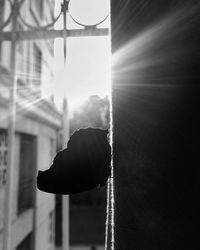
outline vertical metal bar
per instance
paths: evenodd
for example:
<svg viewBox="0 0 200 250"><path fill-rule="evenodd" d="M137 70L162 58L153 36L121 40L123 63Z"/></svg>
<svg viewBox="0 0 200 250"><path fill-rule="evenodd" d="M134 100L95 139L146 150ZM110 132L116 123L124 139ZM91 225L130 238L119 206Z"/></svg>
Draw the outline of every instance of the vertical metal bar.
<svg viewBox="0 0 200 250"><path fill-rule="evenodd" d="M62 227L62 244L63 250L69 250L69 196L67 195L63 195L62 198L62 220L63 218ZM64 0L63 1L62 7L63 17L63 34L64 54L64 67L65 69L67 54L67 17L68 5L68 1ZM67 143L69 139L69 123L68 112L67 101L68 100L64 99L63 106L63 147L65 148L67 147Z"/></svg>
<svg viewBox="0 0 200 250"><path fill-rule="evenodd" d="M62 244L63 250L69 250L69 195L63 195L62 198L62 216L63 220L62 225ZM67 147L67 143L69 139L69 122L68 107L66 98L64 98L63 105L63 147L65 148Z"/></svg>
<svg viewBox="0 0 200 250"><path fill-rule="evenodd" d="M63 0L63 35L64 51L64 66L66 62L67 52L67 16L68 6L68 2L69 1Z"/></svg>
<svg viewBox="0 0 200 250"><path fill-rule="evenodd" d="M11 67L11 75L10 94L9 107L8 130L8 161L6 181L5 194L4 218L4 233L3 246L3 250L11 250L11 240L12 218L12 208L13 176L14 165L15 149L15 133L16 99L16 89L17 85L16 70L16 31L18 8L18 1L14 0L12 18L12 35L10 63Z"/></svg>

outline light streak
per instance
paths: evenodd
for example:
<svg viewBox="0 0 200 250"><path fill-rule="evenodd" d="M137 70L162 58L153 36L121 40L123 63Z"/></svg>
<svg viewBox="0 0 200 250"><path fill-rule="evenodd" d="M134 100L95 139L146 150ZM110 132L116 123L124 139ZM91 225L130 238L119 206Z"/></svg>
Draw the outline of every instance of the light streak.
<svg viewBox="0 0 200 250"><path fill-rule="evenodd" d="M109 92L110 108L110 123L109 136L109 140L111 147L111 176L108 181L107 188L107 206L106 210L107 214L106 221L105 243L105 250L114 250L115 247L114 242L115 244L114 231L114 218L115 220L114 211L114 176L113 157L113 126L112 99L112 81L111 54L111 35L110 37L109 47L110 51L109 64L110 65L108 74L109 76L110 88ZM111 31L111 26L110 29Z"/></svg>
<svg viewBox="0 0 200 250"><path fill-rule="evenodd" d="M128 41L120 48L113 54L112 59L113 71L112 71L114 79L120 80L120 76L124 74L128 74L130 71L135 77L135 81L130 84L138 85L138 80L140 76L139 71L144 71L153 67L168 67L171 63L175 63L183 57L183 51L187 51L187 48L183 49L176 46L173 42L178 37L184 34L185 30L187 30L193 19L197 18L197 15L200 8L200 4L192 6L188 4L170 14L170 15L163 17L163 19L152 25L147 28L138 34Z"/></svg>

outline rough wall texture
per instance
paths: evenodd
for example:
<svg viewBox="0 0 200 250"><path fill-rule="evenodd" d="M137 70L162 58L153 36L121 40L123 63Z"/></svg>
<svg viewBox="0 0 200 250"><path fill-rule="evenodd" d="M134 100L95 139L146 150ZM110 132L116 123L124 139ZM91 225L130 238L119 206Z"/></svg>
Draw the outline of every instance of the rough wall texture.
<svg viewBox="0 0 200 250"><path fill-rule="evenodd" d="M115 233L115 250L177 249L200 249L200 243L198 239L199 209L199 182L198 177L200 162L199 152L200 144L200 97L199 74L200 67L199 52L200 37L199 32L199 14L200 6L198 1L165 1L113 0L111 5L113 66L113 94L114 155Z"/></svg>

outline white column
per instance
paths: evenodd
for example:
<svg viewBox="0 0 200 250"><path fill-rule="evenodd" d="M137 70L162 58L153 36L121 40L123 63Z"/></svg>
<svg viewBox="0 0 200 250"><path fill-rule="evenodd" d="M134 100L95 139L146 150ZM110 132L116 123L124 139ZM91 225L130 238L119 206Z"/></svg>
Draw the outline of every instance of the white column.
<svg viewBox="0 0 200 250"><path fill-rule="evenodd" d="M65 250L69 250L69 195L63 195L62 198L62 249ZM64 98L63 103L63 148L65 148L67 147L67 143L69 139L69 119L68 110L68 106L66 98Z"/></svg>

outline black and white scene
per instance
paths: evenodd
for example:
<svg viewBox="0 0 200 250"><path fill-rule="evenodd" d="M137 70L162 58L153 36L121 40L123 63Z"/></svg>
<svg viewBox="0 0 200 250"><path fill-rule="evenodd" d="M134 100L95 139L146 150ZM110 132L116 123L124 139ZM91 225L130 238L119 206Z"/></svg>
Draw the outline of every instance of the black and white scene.
<svg viewBox="0 0 200 250"><path fill-rule="evenodd" d="M200 216L199 194L200 190L200 159L199 155L200 139L200 2L195 0L0 0L0 250L200 250L199 234Z"/></svg>

